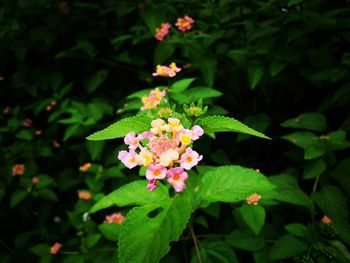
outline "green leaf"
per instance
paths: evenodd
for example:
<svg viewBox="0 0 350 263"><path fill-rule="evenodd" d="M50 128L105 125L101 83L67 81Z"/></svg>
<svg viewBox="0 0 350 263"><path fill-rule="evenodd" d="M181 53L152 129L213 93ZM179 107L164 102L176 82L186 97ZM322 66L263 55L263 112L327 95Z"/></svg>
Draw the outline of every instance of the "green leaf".
<svg viewBox="0 0 350 263"><path fill-rule="evenodd" d="M102 84L106 79L108 75L109 72L106 70L100 70L98 71L88 78L85 84L87 90L90 94L92 92L102 85Z"/></svg>
<svg viewBox="0 0 350 263"><path fill-rule="evenodd" d="M33 132L32 132L29 130L20 130L20 131L16 133L16 138L24 140L28 140L29 141L33 139Z"/></svg>
<svg viewBox="0 0 350 263"><path fill-rule="evenodd" d="M86 246L89 248L91 248L96 245L96 243L100 240L101 236L100 234L90 234L86 237L85 242Z"/></svg>
<svg viewBox="0 0 350 263"><path fill-rule="evenodd" d="M244 230L240 229L237 229L226 238L225 241L234 247L242 250L251 251L257 251L264 247L265 245L263 240L261 237L257 236L249 231Z"/></svg>
<svg viewBox="0 0 350 263"><path fill-rule="evenodd" d="M11 197L10 206L12 208L14 207L26 198L28 194L28 192L23 190L16 190L12 195Z"/></svg>
<svg viewBox="0 0 350 263"><path fill-rule="evenodd" d="M139 133L147 130L150 128L152 119L148 117L144 116L135 116L131 117L125 118L115 123L100 131L96 132L93 134L87 137L88 140L92 140L95 141L113 139L123 137L128 133L131 132Z"/></svg>
<svg viewBox="0 0 350 263"><path fill-rule="evenodd" d="M104 223L99 225L99 228L104 237L112 241L118 241L122 225L121 224L111 223Z"/></svg>
<svg viewBox="0 0 350 263"><path fill-rule="evenodd" d="M294 224L289 224L284 226L285 229L291 234L295 236L300 237L306 239L310 234L309 228L304 225L297 223L292 223Z"/></svg>
<svg viewBox="0 0 350 263"><path fill-rule="evenodd" d="M211 88L205 87L195 87L184 91L185 92L180 93L176 93L171 96L171 98L178 102L183 104L186 103L186 104L203 99L218 97L222 95L222 93L221 92Z"/></svg>
<svg viewBox="0 0 350 263"><path fill-rule="evenodd" d="M128 214L121 232L119 242L119 263L154 263L159 261L163 256L169 252L170 248L169 243L178 240L189 219L192 209L190 196L185 193L183 193L157 203L155 202L145 206L133 208Z"/></svg>
<svg viewBox="0 0 350 263"><path fill-rule="evenodd" d="M291 128L305 129L315 131L320 131L318 132L324 131L327 127L326 119L323 114L316 112L310 112L299 115L297 118L290 119L282 123L281 124L282 127Z"/></svg>
<svg viewBox="0 0 350 263"><path fill-rule="evenodd" d="M122 186L108 195L99 200L90 210L92 213L111 206L119 206L140 205L144 205L168 199L168 194L166 188L162 186L158 187L158 188L151 192L147 190L147 180L138 180Z"/></svg>
<svg viewBox="0 0 350 263"><path fill-rule="evenodd" d="M261 206L257 205L253 205L243 204L243 205L240 209L239 207L239 212L241 215L244 221L251 230L257 235L259 234L264 224L265 220L265 209Z"/></svg>
<svg viewBox="0 0 350 263"><path fill-rule="evenodd" d="M248 75L249 79L250 87L252 90L259 84L262 78L264 73L263 68L262 66L257 65L253 65L248 68Z"/></svg>
<svg viewBox="0 0 350 263"><path fill-rule="evenodd" d="M276 241L275 245L271 248L270 255L270 260L279 260L289 258L297 255L300 254L308 249L308 246L306 242L302 240L291 235L285 235Z"/></svg>
<svg viewBox="0 0 350 263"><path fill-rule="evenodd" d="M338 183L344 190L347 194L348 197L350 197L350 179L349 181L348 176L350 173L350 157L349 157L340 161L337 166L331 173L331 175Z"/></svg>
<svg viewBox="0 0 350 263"><path fill-rule="evenodd" d="M176 82L172 85L171 86L170 88L173 93L180 93L186 90L191 84L195 79L196 78L187 78Z"/></svg>
<svg viewBox="0 0 350 263"><path fill-rule="evenodd" d="M270 68L269 68L271 76L273 77L280 73L286 66L287 64L283 62L274 61L270 64Z"/></svg>
<svg viewBox="0 0 350 263"><path fill-rule="evenodd" d="M350 253L346 246L341 242L337 240L332 240L328 242L336 249L338 253L337 254L337 261L346 263L349 262L350 262ZM342 258L340 261L340 257Z"/></svg>
<svg viewBox="0 0 350 263"><path fill-rule="evenodd" d="M222 167L217 167L207 172L203 177L199 195L205 200L211 202L237 202L242 201L251 195L256 192L264 198L264 195L270 193L275 188L264 175L255 171L255 170L246 168L239 166L220 166Z"/></svg>
<svg viewBox="0 0 350 263"><path fill-rule="evenodd" d="M126 97L129 99L137 98L140 99L143 97L148 95L152 89L143 89L145 90L141 90L133 93Z"/></svg>
<svg viewBox="0 0 350 263"><path fill-rule="evenodd" d="M200 255L202 262L209 263L237 263L239 262L232 248L226 243L220 240L216 240L208 241L205 240L200 243ZM198 263L199 261L197 255L194 255L194 256L191 261L191 263Z"/></svg>
<svg viewBox="0 0 350 263"><path fill-rule="evenodd" d="M309 160L307 159L312 159L317 158L322 156L327 153L327 148L325 144L320 137L311 132L298 132L290 134L289 134L282 137L282 138L287 140L296 145L304 149L304 159Z"/></svg>
<svg viewBox="0 0 350 263"><path fill-rule="evenodd" d="M38 190L38 196L44 199L52 201L58 201L58 198L55 192L50 189L46 188Z"/></svg>
<svg viewBox="0 0 350 263"><path fill-rule="evenodd" d="M105 147L106 143L105 141L86 141L86 146L92 160L99 160Z"/></svg>
<svg viewBox="0 0 350 263"><path fill-rule="evenodd" d="M341 239L348 245L350 245L350 224L349 224L346 222L335 222L334 224L332 223L333 224Z"/></svg>
<svg viewBox="0 0 350 263"><path fill-rule="evenodd" d="M261 138L270 139L270 138L263 134L249 127L244 124L233 118L226 117L222 116L210 116L199 119L197 123L199 125L204 129L205 133L222 132L237 132L251 135L256 136Z"/></svg>
<svg viewBox="0 0 350 263"><path fill-rule="evenodd" d="M311 163L308 165L306 167L304 171L303 178L306 179L311 179L315 178L319 176L326 170L327 166L326 161L325 163L324 159L321 159L314 162L310 161Z"/></svg>
<svg viewBox="0 0 350 263"><path fill-rule="evenodd" d="M279 175L277 176L270 176L269 179L273 184L277 186L276 193L277 191L277 195L274 196L274 199L291 204L303 206L311 210L313 205L311 200L308 195L305 194L298 186L297 181L294 177L287 175Z"/></svg>
<svg viewBox="0 0 350 263"><path fill-rule="evenodd" d="M323 212L332 219L342 221L348 221L349 213L347 203L347 199L345 195L338 188L334 186L325 186L321 191L313 193L311 197L316 203Z"/></svg>

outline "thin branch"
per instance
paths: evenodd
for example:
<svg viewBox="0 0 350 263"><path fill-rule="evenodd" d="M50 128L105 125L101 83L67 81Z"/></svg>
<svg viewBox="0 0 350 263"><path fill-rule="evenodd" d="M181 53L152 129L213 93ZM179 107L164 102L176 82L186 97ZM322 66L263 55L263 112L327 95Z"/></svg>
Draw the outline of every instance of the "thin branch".
<svg viewBox="0 0 350 263"><path fill-rule="evenodd" d="M203 263L202 262L199 250L198 242L197 237L196 237L194 232L192 226L189 227L192 237L192 239L193 239L196 252L198 260L199 263Z"/></svg>

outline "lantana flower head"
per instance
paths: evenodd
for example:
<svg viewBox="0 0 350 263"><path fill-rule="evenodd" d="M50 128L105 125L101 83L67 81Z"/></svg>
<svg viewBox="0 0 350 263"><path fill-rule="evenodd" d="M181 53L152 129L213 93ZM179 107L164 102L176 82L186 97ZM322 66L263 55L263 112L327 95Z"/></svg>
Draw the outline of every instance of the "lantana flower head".
<svg viewBox="0 0 350 263"><path fill-rule="evenodd" d="M123 140L129 147L128 151L123 150L119 152L118 159L122 161L127 168L131 169L137 166L142 166L146 167L146 177L148 181L147 189L151 191L157 188L157 181L167 178L168 183L172 185L177 193L186 188L185 182L188 178L188 173L184 170L189 170L198 164L203 157L191 148L192 143L203 135L203 130L199 125L193 126L191 130L184 127L179 119L175 118L168 118L167 121L160 119L152 120L150 130L142 133L138 135L132 132L128 133ZM137 143L132 144L135 139Z"/></svg>
<svg viewBox="0 0 350 263"><path fill-rule="evenodd" d="M54 254L53 255L58 253L59 249L60 250L62 246L62 244L57 242L50 248L50 254Z"/></svg>
<svg viewBox="0 0 350 263"><path fill-rule="evenodd" d="M122 213L118 212L120 213L114 213L110 215L107 215L105 218L104 223L108 223L121 224L124 222L125 218L122 214Z"/></svg>
<svg viewBox="0 0 350 263"><path fill-rule="evenodd" d="M169 29L171 28L171 24L169 23L162 23L160 27L155 30L156 31L155 38L160 41L163 41L164 37L166 37L169 33Z"/></svg>
<svg viewBox="0 0 350 263"><path fill-rule="evenodd" d="M12 175L14 176L19 175L23 175L25 171L25 166L22 164L17 164L13 166L12 169Z"/></svg>
<svg viewBox="0 0 350 263"><path fill-rule="evenodd" d="M148 96L142 97L141 100L143 104L143 105L141 108L141 110L151 109L157 107L160 103L163 98L166 94L166 92L165 90L161 91L157 88L151 90Z"/></svg>
<svg viewBox="0 0 350 263"><path fill-rule="evenodd" d="M246 200L247 204L252 205L257 205L260 200L261 200L261 196L259 194L255 193L250 196L246 198Z"/></svg>
<svg viewBox="0 0 350 263"><path fill-rule="evenodd" d="M177 73L181 71L181 68L177 67L175 62L172 63L168 65L170 66L167 66L157 65L156 70L157 71L152 74L154 76L171 77L175 77Z"/></svg>
<svg viewBox="0 0 350 263"><path fill-rule="evenodd" d="M330 219L328 216L324 215L321 220L321 222L325 224L329 224L332 223L331 217Z"/></svg>
<svg viewBox="0 0 350 263"><path fill-rule="evenodd" d="M188 31L191 30L192 26L194 22L194 20L190 17L186 15L182 18L178 18L176 24L175 24L178 29L182 32Z"/></svg>

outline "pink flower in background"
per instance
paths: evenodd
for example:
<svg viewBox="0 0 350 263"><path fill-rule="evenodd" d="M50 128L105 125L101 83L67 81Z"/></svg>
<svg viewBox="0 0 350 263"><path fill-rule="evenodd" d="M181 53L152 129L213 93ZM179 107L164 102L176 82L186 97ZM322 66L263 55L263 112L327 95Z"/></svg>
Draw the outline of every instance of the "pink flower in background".
<svg viewBox="0 0 350 263"><path fill-rule="evenodd" d="M246 198L246 200L247 204L252 205L250 204L254 205L257 205L260 200L261 200L261 196L259 194L255 193L250 196Z"/></svg>
<svg viewBox="0 0 350 263"><path fill-rule="evenodd" d="M34 184L38 184L40 181L39 177L33 177L32 180L33 185Z"/></svg>
<svg viewBox="0 0 350 263"><path fill-rule="evenodd" d="M146 166L146 177L148 181L147 189L151 191L157 188L156 181L164 179L168 176L167 180L174 188L178 192L186 188L185 182L189 176L184 170L188 170L195 166L203 157L190 148L192 142L200 137L203 133L203 129L197 125L192 127L192 129L186 129L178 118L171 117L166 120L160 119L156 119L151 122L150 130L137 135L136 133L131 132L126 135L124 139L125 144L129 146L129 151L123 150L119 152L118 159L122 161L126 167L130 169L137 166Z"/></svg>
<svg viewBox="0 0 350 263"><path fill-rule="evenodd" d="M122 224L124 222L125 218L120 212L118 213L114 213L110 215L107 215L105 218L104 223L109 223Z"/></svg>
<svg viewBox="0 0 350 263"><path fill-rule="evenodd" d="M33 124L32 120L28 118L24 119L22 122L22 126L28 128L32 126Z"/></svg>
<svg viewBox="0 0 350 263"><path fill-rule="evenodd" d="M84 172L88 171L92 164L89 162L86 163L79 167L79 170L83 172Z"/></svg>
<svg viewBox="0 0 350 263"><path fill-rule="evenodd" d="M176 24L175 24L179 31L183 32L191 30L192 26L194 22L194 20L190 17L186 15L182 18L178 18Z"/></svg>
<svg viewBox="0 0 350 263"><path fill-rule="evenodd" d="M155 38L160 41L163 41L164 37L168 35L169 33L169 29L171 28L171 24L169 23L162 23L160 27L155 30L156 31Z"/></svg>
<svg viewBox="0 0 350 263"><path fill-rule="evenodd" d="M185 182L188 178L188 174L186 173L182 167L177 167L175 168L169 169L167 173L168 177L168 181L174 188L176 192L180 192L184 190L186 187Z"/></svg>
<svg viewBox="0 0 350 263"><path fill-rule="evenodd" d="M191 148L187 148L185 153L181 156L181 164L180 162L181 167L187 170L190 170L192 167L197 165L200 160L202 160L203 157L197 153L198 152L192 150Z"/></svg>
<svg viewBox="0 0 350 263"><path fill-rule="evenodd" d="M325 216L322 217L321 222L325 224L330 224L332 221L330 217L329 219L329 217L325 215Z"/></svg>
<svg viewBox="0 0 350 263"><path fill-rule="evenodd" d="M143 104L143 105L141 108L141 110L151 109L157 107L160 103L163 98L166 94L166 92L165 90L161 91L157 88L155 89L150 91L149 95L147 96L142 97L141 100Z"/></svg>
<svg viewBox="0 0 350 263"><path fill-rule="evenodd" d="M78 194L79 199L88 200L90 200L92 198L92 194L88 191L79 191Z"/></svg>
<svg viewBox="0 0 350 263"><path fill-rule="evenodd" d="M181 71L181 68L177 67L175 63L174 62L167 66L157 65L156 70L157 71L152 74L154 76L171 77L175 77L177 73Z"/></svg>
<svg viewBox="0 0 350 263"><path fill-rule="evenodd" d="M146 177L148 180L157 179L164 179L166 177L167 169L163 166L159 164L154 165L150 164L147 169L146 173Z"/></svg>

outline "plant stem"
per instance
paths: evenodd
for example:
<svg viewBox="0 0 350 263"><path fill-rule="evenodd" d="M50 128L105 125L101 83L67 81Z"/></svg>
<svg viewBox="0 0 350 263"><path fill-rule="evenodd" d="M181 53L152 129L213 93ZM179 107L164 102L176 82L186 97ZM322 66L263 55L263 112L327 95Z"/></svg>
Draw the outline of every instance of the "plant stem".
<svg viewBox="0 0 350 263"><path fill-rule="evenodd" d="M312 192L316 192L318 183L319 181L320 175L316 177L313 187Z"/></svg>
<svg viewBox="0 0 350 263"><path fill-rule="evenodd" d="M197 237L196 237L194 232L192 226L189 226L190 231L192 236L192 238L194 242L196 252L198 260L199 263L203 263L202 262L199 250L198 242Z"/></svg>

